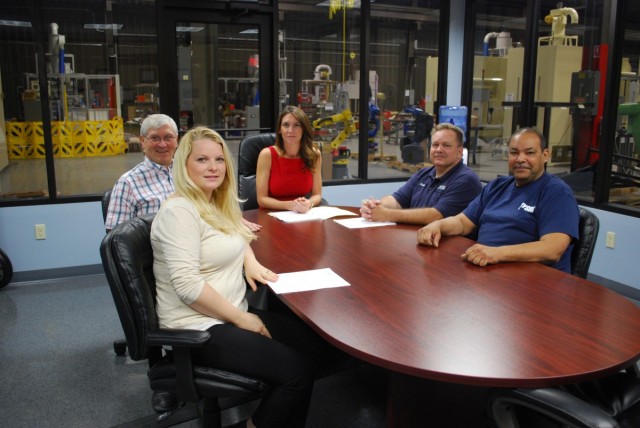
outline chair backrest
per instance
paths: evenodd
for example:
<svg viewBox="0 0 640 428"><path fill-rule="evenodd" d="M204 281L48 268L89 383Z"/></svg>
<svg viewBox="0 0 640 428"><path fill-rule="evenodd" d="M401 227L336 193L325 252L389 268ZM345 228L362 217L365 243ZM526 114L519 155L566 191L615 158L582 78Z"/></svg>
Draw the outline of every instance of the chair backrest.
<svg viewBox="0 0 640 428"><path fill-rule="evenodd" d="M596 242L599 229L599 220L592 212L584 208L580 207L579 236L579 240L574 245L571 256L571 268L572 274L583 278L587 277L588 271L595 247Z"/></svg>
<svg viewBox="0 0 640 428"><path fill-rule="evenodd" d="M239 197L246 200L242 205L243 210L255 209L259 207L257 201L255 184L257 163L259 154L263 148L273 145L275 142L275 133L268 133L266 134L259 134L248 136L241 141L239 148L238 171L238 189Z"/></svg>
<svg viewBox="0 0 640 428"><path fill-rule="evenodd" d="M134 360L139 360L149 358L160 350L150 350L147 341L147 332L158 329L158 323L155 307L155 279L153 273L153 253L150 239L151 225L155 214L151 214L132 219L120 224L110 231L102 240L100 250L103 266L124 332L130 357Z"/></svg>
<svg viewBox="0 0 640 428"><path fill-rule="evenodd" d="M426 139L429 139L434 125L434 121L433 117L427 113L422 112L418 113L415 119L415 126L414 143L419 144Z"/></svg>
<svg viewBox="0 0 640 428"><path fill-rule="evenodd" d="M112 189L108 189L110 190L105 191L102 196L101 203L103 217L103 221L106 221L110 199L112 191Z"/></svg>

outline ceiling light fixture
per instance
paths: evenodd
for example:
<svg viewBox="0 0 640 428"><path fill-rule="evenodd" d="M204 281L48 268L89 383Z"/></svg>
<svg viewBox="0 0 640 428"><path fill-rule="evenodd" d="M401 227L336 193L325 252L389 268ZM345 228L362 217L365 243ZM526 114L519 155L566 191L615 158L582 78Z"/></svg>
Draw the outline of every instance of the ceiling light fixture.
<svg viewBox="0 0 640 428"><path fill-rule="evenodd" d="M32 26L31 22L23 21L12 20L8 20L0 19L0 26L7 26L24 27L31 28Z"/></svg>
<svg viewBox="0 0 640 428"><path fill-rule="evenodd" d="M204 27L196 26L177 26L176 28L176 32L198 32L204 29Z"/></svg>
<svg viewBox="0 0 640 428"><path fill-rule="evenodd" d="M119 30L123 28L123 24L117 24L114 23L110 24L84 24L84 29L92 29L100 31L109 30Z"/></svg>

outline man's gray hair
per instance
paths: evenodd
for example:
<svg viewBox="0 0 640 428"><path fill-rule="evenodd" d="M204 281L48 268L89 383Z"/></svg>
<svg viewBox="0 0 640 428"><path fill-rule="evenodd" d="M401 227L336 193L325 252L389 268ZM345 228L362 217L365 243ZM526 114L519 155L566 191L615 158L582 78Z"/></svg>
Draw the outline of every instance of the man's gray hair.
<svg viewBox="0 0 640 428"><path fill-rule="evenodd" d="M178 130L177 126L175 122L171 117L164 114L153 114L146 117L143 121L140 128L140 135L145 137L149 131L157 129L166 125L169 125L175 134L178 135Z"/></svg>

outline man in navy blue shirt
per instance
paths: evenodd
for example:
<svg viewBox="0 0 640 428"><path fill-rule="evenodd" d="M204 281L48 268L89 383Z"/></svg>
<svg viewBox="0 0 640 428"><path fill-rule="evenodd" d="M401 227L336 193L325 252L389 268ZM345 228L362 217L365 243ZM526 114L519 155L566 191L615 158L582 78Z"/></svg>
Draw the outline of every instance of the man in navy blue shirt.
<svg viewBox="0 0 640 428"><path fill-rule="evenodd" d="M461 257L468 262L481 266L503 262L540 262L570 273L570 258L574 240L578 239L579 212L577 203L571 189L560 179L545 172L545 165L550 155L544 136L534 128L523 128L512 136L509 145L509 177L500 177L490 182L462 213L433 223L419 230L417 238L420 244L437 247L442 236L453 235L466 235L477 229L478 243L467 249Z"/></svg>
<svg viewBox="0 0 640 428"><path fill-rule="evenodd" d="M397 191L378 200L372 199L364 201L360 210L362 217L372 221L388 221L417 224L427 224L440 219L460 213L481 191L482 186L477 174L466 166L463 162L463 133L461 129L449 123L444 123L436 126L431 145L430 156L433 166L424 168L416 173Z"/></svg>

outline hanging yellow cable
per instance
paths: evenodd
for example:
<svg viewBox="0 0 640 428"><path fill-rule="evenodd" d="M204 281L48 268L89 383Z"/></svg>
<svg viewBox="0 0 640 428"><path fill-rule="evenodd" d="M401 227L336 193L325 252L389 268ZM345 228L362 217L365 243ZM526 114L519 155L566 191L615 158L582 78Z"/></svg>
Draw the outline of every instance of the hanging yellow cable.
<svg viewBox="0 0 640 428"><path fill-rule="evenodd" d="M353 8L354 6L354 0L330 0L329 3L329 18L332 19L334 14L338 11L340 10L344 10L348 8Z"/></svg>
<svg viewBox="0 0 640 428"><path fill-rule="evenodd" d="M346 81L345 77L346 63L346 10L343 9L343 30L342 28L343 34L342 32L343 38L343 42L342 63L342 82Z"/></svg>
<svg viewBox="0 0 640 428"><path fill-rule="evenodd" d="M342 55L342 82L346 81L346 9L354 7L355 0L330 0L329 7L329 18L332 19L334 15L337 11L342 10L343 12L343 20L342 37L343 35L342 46L343 50Z"/></svg>

